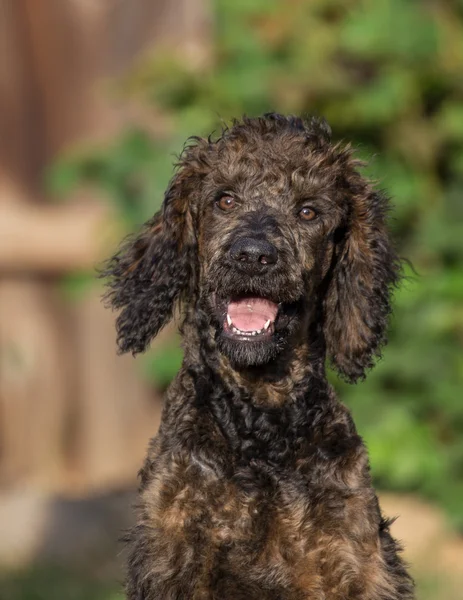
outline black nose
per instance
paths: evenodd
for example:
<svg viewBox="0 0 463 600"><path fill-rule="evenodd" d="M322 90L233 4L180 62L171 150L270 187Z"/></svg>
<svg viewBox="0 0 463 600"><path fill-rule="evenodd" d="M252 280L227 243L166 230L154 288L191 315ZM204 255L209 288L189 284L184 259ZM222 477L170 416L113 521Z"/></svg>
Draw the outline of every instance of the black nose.
<svg viewBox="0 0 463 600"><path fill-rule="evenodd" d="M244 237L237 240L233 243L230 249L230 254L233 259L240 262L258 265L272 265L276 263L278 259L278 253L276 247L267 241L260 239L256 239L248 237Z"/></svg>

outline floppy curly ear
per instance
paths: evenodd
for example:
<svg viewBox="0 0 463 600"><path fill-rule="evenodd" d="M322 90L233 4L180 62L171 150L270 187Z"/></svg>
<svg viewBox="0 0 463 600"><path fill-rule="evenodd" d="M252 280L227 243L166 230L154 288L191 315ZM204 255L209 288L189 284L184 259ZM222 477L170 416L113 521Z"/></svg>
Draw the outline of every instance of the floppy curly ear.
<svg viewBox="0 0 463 600"><path fill-rule="evenodd" d="M341 239L335 248L335 260L324 303L324 330L327 352L334 367L349 383L365 377L365 371L373 366L375 357L380 356L382 345L386 342L385 334L391 308L390 303L392 290L397 285L400 278L401 265L392 245L386 225L386 218L389 202L387 197L374 191L368 183L355 173L354 181L349 183L351 206L348 224Z"/></svg>
<svg viewBox="0 0 463 600"><path fill-rule="evenodd" d="M196 253L196 242L189 205L189 197L196 180L194 165L186 166L181 163L179 172L172 180L165 195L162 209L142 227L140 232L126 239L119 250L106 264L101 274L101 278L108 278L107 285L109 289L105 296L108 305L115 309L122 309L116 321L117 341L120 352L130 351L134 354L143 352L151 340L172 317L175 305L188 290L192 290L194 284Z"/></svg>

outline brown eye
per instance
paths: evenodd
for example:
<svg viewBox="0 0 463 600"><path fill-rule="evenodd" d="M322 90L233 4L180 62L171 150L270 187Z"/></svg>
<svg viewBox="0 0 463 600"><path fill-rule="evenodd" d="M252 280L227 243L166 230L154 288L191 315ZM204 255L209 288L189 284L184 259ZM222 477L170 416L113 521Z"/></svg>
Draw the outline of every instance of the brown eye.
<svg viewBox="0 0 463 600"><path fill-rule="evenodd" d="M216 203L219 208L224 211L228 211L236 207L236 203L234 199L234 198L228 195L223 195Z"/></svg>
<svg viewBox="0 0 463 600"><path fill-rule="evenodd" d="M303 220L307 221L311 221L314 220L317 216L317 214L312 208L308 207L304 207L300 210L299 215L299 217Z"/></svg>

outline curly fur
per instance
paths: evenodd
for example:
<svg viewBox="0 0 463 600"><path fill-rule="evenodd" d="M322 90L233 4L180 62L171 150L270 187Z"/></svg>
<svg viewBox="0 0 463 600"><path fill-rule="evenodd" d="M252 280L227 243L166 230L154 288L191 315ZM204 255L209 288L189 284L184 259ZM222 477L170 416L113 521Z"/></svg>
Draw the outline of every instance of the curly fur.
<svg viewBox="0 0 463 600"><path fill-rule="evenodd" d="M357 171L360 165L349 147L331 143L331 132L325 121L270 114L260 118L237 121L216 140L193 138L184 149L160 211L107 263L108 303L121 311L117 320L119 350L141 353L172 315L176 304L181 307L185 354L182 368L168 391L160 429L151 444L142 472L137 524L130 534L127 591L129 600L179 599L348 600L410 600L414 590L371 486L367 454L347 409L337 399L325 376L326 358L351 383L364 377L384 343L392 289L399 281L400 263L390 241L386 224L388 199ZM225 318L230 297L261 296L279 305L273 333L245 342L227 332ZM278 261L271 265L238 263L230 251L237 239L264 239L278 250ZM318 216L311 224L300 220L300 208L309 202ZM223 212L216 206L223 193L236 199L234 210Z"/></svg>

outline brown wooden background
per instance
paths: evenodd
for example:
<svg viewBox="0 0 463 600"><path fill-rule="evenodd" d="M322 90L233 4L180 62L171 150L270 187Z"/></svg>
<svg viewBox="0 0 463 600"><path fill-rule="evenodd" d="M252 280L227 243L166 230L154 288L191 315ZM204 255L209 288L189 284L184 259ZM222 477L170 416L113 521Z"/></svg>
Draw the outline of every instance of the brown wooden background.
<svg viewBox="0 0 463 600"><path fill-rule="evenodd" d="M0 564L21 562L35 555L43 545L44 528L54 529L49 521L52 503L58 498L85 498L132 486L148 440L157 428L160 403L159 394L144 383L132 358L116 356L113 315L101 307L99 285L78 302L69 302L58 285L62 275L79 268L91 269L112 247L111 227L115 217L109 203L84 189L65 202L52 202L43 189L44 168L61 152L76 143L105 140L116 134L127 122L142 118L136 106L111 103L105 89L107 82L128 70L142 53L160 48L179 53L196 69L208 60L209 12L206 0L1 0L0 5L0 530ZM168 127L160 115L151 117L155 131Z"/></svg>

